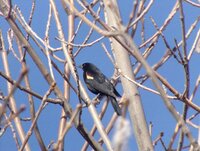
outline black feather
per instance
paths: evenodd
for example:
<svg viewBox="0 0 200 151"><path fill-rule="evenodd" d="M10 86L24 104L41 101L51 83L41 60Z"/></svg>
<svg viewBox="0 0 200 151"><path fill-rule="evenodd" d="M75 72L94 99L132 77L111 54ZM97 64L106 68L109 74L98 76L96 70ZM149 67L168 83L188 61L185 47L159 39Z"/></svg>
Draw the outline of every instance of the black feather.
<svg viewBox="0 0 200 151"><path fill-rule="evenodd" d="M84 72L83 73L83 77L86 84L88 88L92 93L97 94L99 93L108 96L110 98L112 105L114 109L118 115L121 115L121 110L116 99L116 97L121 97L121 96L117 91L113 85L103 73L94 65L90 63L85 63L81 65L81 69L82 68Z"/></svg>
<svg viewBox="0 0 200 151"><path fill-rule="evenodd" d="M117 114L118 115L120 115L118 116L122 115L121 110L115 97L109 97L111 101L112 105L114 109Z"/></svg>

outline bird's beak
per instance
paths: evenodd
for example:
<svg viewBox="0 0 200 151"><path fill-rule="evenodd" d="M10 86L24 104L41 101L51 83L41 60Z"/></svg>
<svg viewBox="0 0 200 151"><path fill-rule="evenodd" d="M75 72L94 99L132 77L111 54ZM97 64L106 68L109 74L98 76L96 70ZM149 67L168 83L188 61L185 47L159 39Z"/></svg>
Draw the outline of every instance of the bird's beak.
<svg viewBox="0 0 200 151"><path fill-rule="evenodd" d="M76 67L83 69L83 66L82 65L80 65Z"/></svg>

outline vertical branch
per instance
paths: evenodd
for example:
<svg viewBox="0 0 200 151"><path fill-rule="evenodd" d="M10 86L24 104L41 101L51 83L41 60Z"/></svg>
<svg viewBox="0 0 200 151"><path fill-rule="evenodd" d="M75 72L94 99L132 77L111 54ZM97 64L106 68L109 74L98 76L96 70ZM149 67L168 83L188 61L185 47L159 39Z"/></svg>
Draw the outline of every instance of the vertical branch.
<svg viewBox="0 0 200 151"><path fill-rule="evenodd" d="M183 42L182 44L183 54L184 64L183 64L185 72L185 90L184 94L187 99L189 96L189 91L190 81L189 66L189 62L187 58L186 40L186 36L185 27L184 15L182 3L182 0L179 0L179 4L180 16L181 25L182 33L182 38Z"/></svg>
<svg viewBox="0 0 200 151"><path fill-rule="evenodd" d="M145 151L149 150L153 150L153 148L151 140L146 123L146 121L143 109L141 102L141 99L136 85L133 84L125 78L121 76L121 80L124 92L126 97L129 102L129 104L128 108L130 116L134 130L135 136L139 150ZM113 51L117 66L123 73L129 77L134 80L134 77L130 60L129 55L128 53L120 43L113 38L110 39L110 40L112 44ZM110 27L113 27L123 32L123 27L121 23L121 20L117 3L113 0L109 1L104 0L106 21ZM124 39L118 38L122 41L124 41Z"/></svg>
<svg viewBox="0 0 200 151"><path fill-rule="evenodd" d="M190 97L189 96L190 79L189 66L189 62L187 57L186 42L186 37L185 26L184 15L182 3L182 0L177 1L179 2L180 19L181 23L182 35L182 41L183 41L182 45L183 53L183 63L185 64L183 64L185 76L185 90L183 96L186 98ZM182 130L181 132L178 145L177 151L181 151L183 146L184 136L184 134ZM183 106L183 119L186 120L187 115L188 107L185 103Z"/></svg>
<svg viewBox="0 0 200 151"><path fill-rule="evenodd" d="M10 72L9 65L8 61L7 54L4 44L2 33L0 30L0 39L2 46L2 56L3 64L5 72L8 77L11 77ZM23 128L19 117L16 117L14 120L17 130L18 133L20 138L21 142L23 142L25 138L25 134ZM13 112L16 113L17 111L16 103L14 98L15 97L11 96L9 102L9 104ZM9 94L12 88L12 85L8 82L7 81L8 92ZM26 144L25 149L26 151L30 151L30 148L28 144Z"/></svg>
<svg viewBox="0 0 200 151"><path fill-rule="evenodd" d="M52 13L52 9L50 4L49 7L49 12L46 28L44 41L45 43L44 42L45 48L45 52L47 53L45 53L47 57L48 61L49 68L52 79L55 81L55 78L53 73L52 64L50 56L49 49L48 50L49 46L49 31L51 19Z"/></svg>
<svg viewBox="0 0 200 151"><path fill-rule="evenodd" d="M65 135L63 136L64 130L66 126L66 118L63 118L67 116L66 115L64 111L62 110L60 123L59 128L58 136L58 140L60 140L60 143L58 143L58 150L64 150L64 138L61 137L64 137ZM74 16L71 12L70 8L69 7L68 20L68 43L72 43L73 38L74 34ZM69 101L70 97L70 87L67 81L64 81L64 95L66 99L66 101ZM66 62L65 67L65 74L68 79L70 79L70 71L69 66ZM68 50L72 55L72 49L73 49L72 45L69 44L68 46ZM63 8L65 8L66 4L65 4L64 0L61 0ZM73 3L73 0L71 0L71 3Z"/></svg>
<svg viewBox="0 0 200 151"><path fill-rule="evenodd" d="M38 125L36 122L34 129L35 134L38 142L40 146L41 150L45 151L46 149L45 145L39 130ZM26 59L25 58L23 53L22 46L17 37L16 38L17 43L20 56L21 60L22 59L21 63L22 69L27 69ZM31 121L32 119L32 122L35 117L35 109L34 102L33 98L31 94L28 94L28 99L30 107ZM24 80L25 84L27 89L31 90L30 82L29 79L28 75L25 75Z"/></svg>

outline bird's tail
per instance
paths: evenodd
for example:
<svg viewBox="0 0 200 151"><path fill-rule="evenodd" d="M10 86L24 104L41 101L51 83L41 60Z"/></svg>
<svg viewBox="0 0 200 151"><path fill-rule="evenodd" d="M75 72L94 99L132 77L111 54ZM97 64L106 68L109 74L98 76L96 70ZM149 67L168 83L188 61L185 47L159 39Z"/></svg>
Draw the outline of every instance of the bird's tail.
<svg viewBox="0 0 200 151"><path fill-rule="evenodd" d="M118 116L119 114L119 116L122 115L121 110L121 108L119 106L117 101L115 97L111 97L110 95L109 99L110 98L112 105L114 109Z"/></svg>
<svg viewBox="0 0 200 151"><path fill-rule="evenodd" d="M121 97L121 96L114 87L114 93L117 97Z"/></svg>

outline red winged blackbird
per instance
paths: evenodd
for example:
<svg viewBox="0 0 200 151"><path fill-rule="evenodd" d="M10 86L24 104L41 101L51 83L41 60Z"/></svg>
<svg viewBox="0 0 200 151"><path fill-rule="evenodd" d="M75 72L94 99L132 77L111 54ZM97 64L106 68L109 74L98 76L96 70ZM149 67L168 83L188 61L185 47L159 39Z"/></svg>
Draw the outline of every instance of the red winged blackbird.
<svg viewBox="0 0 200 151"><path fill-rule="evenodd" d="M106 95L111 101L113 107L115 111L118 115L121 115L121 110L116 99L116 97L121 97L119 93L118 93L113 85L103 73L94 65L90 63L85 63L79 66L79 67L83 69L83 77L86 84L88 88L92 93L97 94Z"/></svg>

